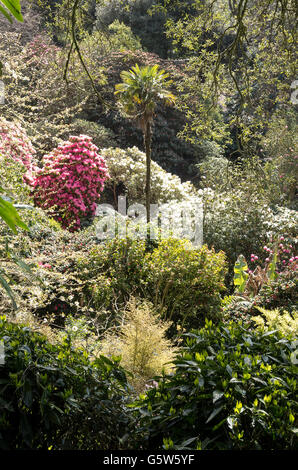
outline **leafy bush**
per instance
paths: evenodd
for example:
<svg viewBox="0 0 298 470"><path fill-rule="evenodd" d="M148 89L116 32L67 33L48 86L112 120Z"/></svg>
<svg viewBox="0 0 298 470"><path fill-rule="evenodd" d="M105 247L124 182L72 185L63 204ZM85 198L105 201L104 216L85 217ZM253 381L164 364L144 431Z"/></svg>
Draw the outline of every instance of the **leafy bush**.
<svg viewBox="0 0 298 470"><path fill-rule="evenodd" d="M60 345L52 346L42 335L32 332L29 328L10 323L1 318L0 323L0 339L4 342L5 358L4 365L0 365L1 380L0 385L1 414L0 421L0 449L80 449L91 450L98 449L123 448L122 439L129 426L129 418L125 408L126 380L124 371L115 361L102 357L91 362L85 352L73 350L67 341Z"/></svg>
<svg viewBox="0 0 298 470"><path fill-rule="evenodd" d="M271 181L270 189L272 193L271 200L278 200L289 207L297 208L296 194L297 188L297 122L295 112L287 110L286 116L279 116L278 112L272 116L272 118L268 124L268 128L266 133L261 140L262 151L266 158L264 168L267 174L270 175Z"/></svg>
<svg viewBox="0 0 298 470"><path fill-rule="evenodd" d="M286 335L292 335L298 336L298 311L293 311L291 315L288 311L279 311L279 309L271 310L267 310L258 306L257 308L261 314L251 318L256 324L258 326L265 330L273 330L277 329Z"/></svg>
<svg viewBox="0 0 298 470"><path fill-rule="evenodd" d="M166 339L165 334L170 325L166 322L162 322L154 310L153 305L145 301L138 301L133 297L126 306L121 326L112 333L108 330L104 335L100 348L102 354L108 357L115 356L121 356L121 364L126 370L132 374L130 380L132 384L137 391L144 391L145 388L154 377L161 374L163 370L169 372L173 366L172 362L174 358L175 349L170 340Z"/></svg>
<svg viewBox="0 0 298 470"><path fill-rule="evenodd" d="M213 246L217 250L223 250L226 254L232 266L240 254L244 255L247 260L252 253L258 255L259 257L263 255L263 246L269 243L271 237L275 239L279 236L285 235L292 236L296 234L297 219L297 215L296 211L280 207L273 209L256 193L251 193L250 196L241 190L236 190L219 194L208 188L198 193L203 195L204 202L204 242L209 246Z"/></svg>
<svg viewBox="0 0 298 470"><path fill-rule="evenodd" d="M202 174L201 186L205 189L198 190L204 200L204 240L210 246L214 246L217 250L222 249L226 253L230 263L234 264L240 254L244 255L246 259L253 253L260 257L263 255L262 247L270 242L271 238L276 240L278 236L292 237L296 235L297 217L296 211L283 207L283 199L275 194L276 184L272 179L272 169L265 165L259 157L247 158L233 163L222 157L214 158L202 162L199 166Z"/></svg>
<svg viewBox="0 0 298 470"><path fill-rule="evenodd" d="M224 290L225 262L224 252L216 253L205 246L195 250L189 241L170 238L157 242L157 247L146 250L145 240L116 238L91 250L90 254L79 261L79 270L81 279L87 283L91 295L95 300L97 309L112 306L112 301L120 307L126 303L131 295L136 295L153 303L156 310L164 319L185 326L202 324L206 315L210 318L218 318L220 307L220 292Z"/></svg>
<svg viewBox="0 0 298 470"><path fill-rule="evenodd" d="M106 0L97 5L96 10L96 19L95 28L101 30L103 24L114 25L118 23L128 25L136 36L141 39L142 45L149 50L156 52L162 57L167 56L170 46L170 42L167 38L164 32L165 19L165 15L159 12L152 12L148 15L148 11L154 3L152 0L130 0L123 4L120 0L106 1ZM131 45L135 46L134 41ZM132 35L131 32L128 36ZM130 41L128 45L132 42Z"/></svg>
<svg viewBox="0 0 298 470"><path fill-rule="evenodd" d="M158 388L152 388L138 403L137 412L141 413L140 430L147 438L147 447L152 450L164 447L177 449L236 450L254 449L273 450L298 449L296 416L297 412L296 390L297 366L295 359L297 352L297 342L274 331L247 330L241 324L231 323L226 326L215 327L211 322L207 322L205 328L188 334L183 352L179 354L174 362L176 369L174 373L160 378Z"/></svg>
<svg viewBox="0 0 298 470"><path fill-rule="evenodd" d="M159 309L164 318L185 327L198 327L205 321L205 315L209 318L218 319L220 300L220 293L225 289L224 278L226 273L225 256L223 252L216 253L213 249L209 250L206 245L199 249L194 249L188 241L171 238L161 241L157 247L151 253L147 254L144 263L144 271L147 282L147 295Z"/></svg>
<svg viewBox="0 0 298 470"><path fill-rule="evenodd" d="M44 166L36 174L33 182L35 203L50 213L50 215L59 221L64 228L74 231L80 227L82 218L91 218L95 213L100 194L103 190L105 180L109 177L104 159L97 153L98 149L91 141L90 137L82 135L78 137L71 136L67 142L64 142L56 149L48 155L44 157Z"/></svg>
<svg viewBox="0 0 298 470"><path fill-rule="evenodd" d="M81 116L84 109L84 116L94 109L94 90L91 94L92 86L88 78L84 73L79 58L74 56L70 64L67 83L63 78L63 72L65 65L65 51L55 45L43 31L39 36L31 35L29 41L24 45L19 34L13 33L0 33L0 60L4 65L2 79L5 83L5 102L1 107L1 114L9 120L13 112L17 116L30 137L39 158L49 152L58 145L70 135L75 135L75 125L72 127L72 122L76 117ZM85 58L90 71L99 85L103 83L102 70L98 65Z"/></svg>
<svg viewBox="0 0 298 470"><path fill-rule="evenodd" d="M78 260L78 267L80 272L80 276L83 281L88 281L88 288L94 300L97 309L110 306L110 302L114 299L118 305L123 305L128 301L131 294L137 293L142 290L141 279L142 267L146 250L145 243L143 240L125 239L115 238L99 246L93 248L86 256L82 257Z"/></svg>
<svg viewBox="0 0 298 470"><path fill-rule="evenodd" d="M27 171L23 164L14 160L8 155L0 155L0 176L1 186L6 197L10 199L14 203L19 203L26 204L31 202L30 194L30 190L29 186L25 185L24 182L25 175L29 175Z"/></svg>
<svg viewBox="0 0 298 470"><path fill-rule="evenodd" d="M131 28L118 20L115 20L102 30L94 30L92 35L87 36L81 41L80 46L84 53L88 52L97 54L106 55L112 51L127 50L134 51L143 49L138 37L133 34Z"/></svg>

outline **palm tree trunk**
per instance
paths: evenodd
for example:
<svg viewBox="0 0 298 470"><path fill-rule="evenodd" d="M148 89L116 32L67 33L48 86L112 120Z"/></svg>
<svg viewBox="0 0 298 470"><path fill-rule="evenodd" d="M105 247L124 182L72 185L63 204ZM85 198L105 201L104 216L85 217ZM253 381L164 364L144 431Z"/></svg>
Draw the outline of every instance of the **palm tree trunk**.
<svg viewBox="0 0 298 470"><path fill-rule="evenodd" d="M151 125L150 121L146 123L146 125L144 135L144 142L146 157L146 185L145 189L146 197L146 210L147 222L149 225L150 221L150 209L151 189L150 185L151 181L151 144L152 134ZM147 232L147 236L150 235Z"/></svg>

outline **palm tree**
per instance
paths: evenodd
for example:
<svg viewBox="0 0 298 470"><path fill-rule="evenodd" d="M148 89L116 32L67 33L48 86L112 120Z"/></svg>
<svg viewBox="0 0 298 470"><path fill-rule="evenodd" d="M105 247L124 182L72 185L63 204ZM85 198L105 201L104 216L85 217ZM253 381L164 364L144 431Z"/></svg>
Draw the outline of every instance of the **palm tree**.
<svg viewBox="0 0 298 470"><path fill-rule="evenodd" d="M169 105L173 104L176 98L167 88L172 82L172 80L167 80L169 74L163 70L159 70L159 65L139 67L137 64L128 71L122 71L120 75L123 82L116 85L116 89L115 94L119 94L119 101L123 114L132 119L136 120L143 132L145 152L146 154L146 188L145 186L147 223L150 223L150 191L151 169L151 152L152 130L152 125L158 100L162 101Z"/></svg>

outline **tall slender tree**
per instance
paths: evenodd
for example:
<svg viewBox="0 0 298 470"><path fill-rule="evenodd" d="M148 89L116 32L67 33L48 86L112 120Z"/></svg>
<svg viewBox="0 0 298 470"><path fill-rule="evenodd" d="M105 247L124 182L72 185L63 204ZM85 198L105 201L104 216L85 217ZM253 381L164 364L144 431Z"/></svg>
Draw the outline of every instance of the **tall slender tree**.
<svg viewBox="0 0 298 470"><path fill-rule="evenodd" d="M142 130L143 134L146 157L146 185L145 187L147 223L150 223L150 192L151 170L151 156L152 128L155 112L158 101L161 101L168 105L174 104L176 98L169 89L173 80L168 80L169 74L162 70L160 70L158 65L139 67L137 64L128 71L122 71L121 74L122 83L117 84L115 94L119 95L119 101L123 114L127 117L136 121Z"/></svg>

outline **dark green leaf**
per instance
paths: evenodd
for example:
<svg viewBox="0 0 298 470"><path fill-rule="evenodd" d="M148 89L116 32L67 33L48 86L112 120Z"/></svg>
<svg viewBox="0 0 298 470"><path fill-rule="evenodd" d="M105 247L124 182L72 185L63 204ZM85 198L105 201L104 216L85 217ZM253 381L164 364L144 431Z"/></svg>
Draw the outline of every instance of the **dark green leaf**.
<svg viewBox="0 0 298 470"><path fill-rule="evenodd" d="M211 413L206 421L206 425L208 423L218 415L222 410L224 406L223 404L222 406L215 408L212 413Z"/></svg>

